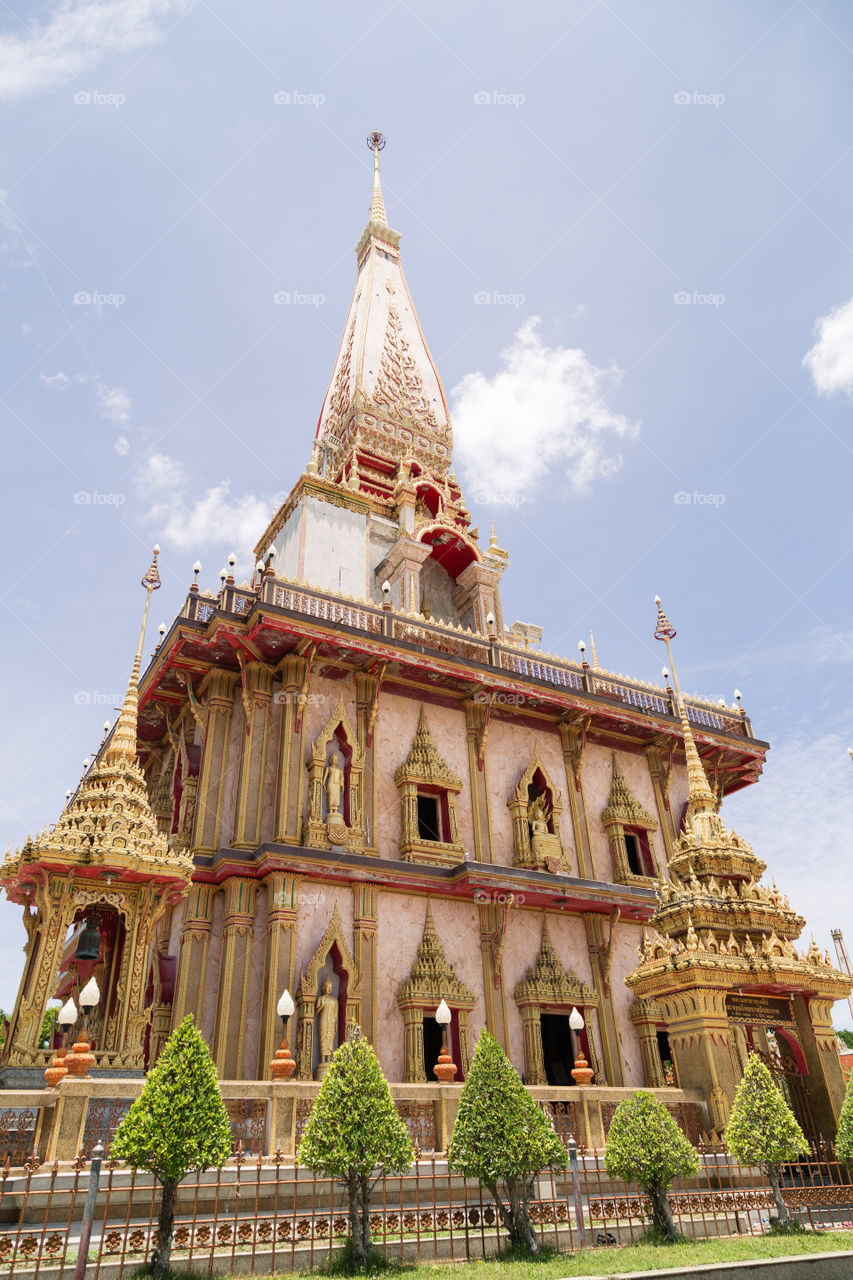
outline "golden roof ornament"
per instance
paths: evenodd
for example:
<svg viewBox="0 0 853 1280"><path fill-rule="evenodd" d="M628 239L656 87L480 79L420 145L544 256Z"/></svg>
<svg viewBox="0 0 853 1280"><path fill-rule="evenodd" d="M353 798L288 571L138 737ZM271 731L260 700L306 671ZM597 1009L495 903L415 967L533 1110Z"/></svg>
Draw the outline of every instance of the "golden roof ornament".
<svg viewBox="0 0 853 1280"><path fill-rule="evenodd" d="M661 597L656 596L657 616L654 635L656 639L664 641L675 691L677 706L682 728L689 784L689 816L694 819L697 815L712 815L716 817L717 805L715 797L709 785L692 733L678 679L671 648L671 640L678 634L662 609Z"/></svg>
<svg viewBox="0 0 853 1280"><path fill-rule="evenodd" d="M146 600L137 648L125 699L104 757L110 763L116 763L122 760L136 761L138 697L138 682L151 596L161 585L157 563L160 547L155 545L151 564L141 580L141 585L146 589Z"/></svg>

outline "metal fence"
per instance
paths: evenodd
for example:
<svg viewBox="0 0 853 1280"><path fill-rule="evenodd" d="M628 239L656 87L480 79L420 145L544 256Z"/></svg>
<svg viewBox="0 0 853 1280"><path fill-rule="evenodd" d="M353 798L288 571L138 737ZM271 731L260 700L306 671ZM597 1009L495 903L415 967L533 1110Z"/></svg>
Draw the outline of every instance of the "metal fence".
<svg viewBox="0 0 853 1280"><path fill-rule="evenodd" d="M322 1266L343 1243L348 1231L347 1203L342 1187L296 1166L288 1156L247 1157L240 1150L223 1169L193 1176L181 1183L176 1209L173 1262L200 1272L227 1274L264 1274ZM406 1174L378 1179L371 1198L371 1227L375 1245L389 1258L451 1261L485 1257L508 1242L492 1199L476 1183L451 1174L441 1153L422 1154ZM83 1204L93 1167L82 1154L72 1165L39 1166L35 1156L19 1171L6 1164L0 1176L0 1267L8 1276L72 1278L79 1248ZM586 1245L626 1244L641 1239L649 1223L649 1206L637 1189L607 1177L602 1152L578 1150L576 1184L571 1170L542 1172L535 1181L531 1215L544 1243L568 1251ZM702 1147L700 1175L674 1185L670 1200L679 1231L697 1238L765 1232L773 1205L772 1193L761 1172L736 1164L722 1147ZM150 1175L133 1172L120 1162L106 1161L102 1168L88 1255L88 1277L117 1280L136 1269L155 1245L159 1188ZM809 1228L853 1227L853 1185L849 1172L825 1149L802 1163L786 1166L782 1192L792 1214Z"/></svg>

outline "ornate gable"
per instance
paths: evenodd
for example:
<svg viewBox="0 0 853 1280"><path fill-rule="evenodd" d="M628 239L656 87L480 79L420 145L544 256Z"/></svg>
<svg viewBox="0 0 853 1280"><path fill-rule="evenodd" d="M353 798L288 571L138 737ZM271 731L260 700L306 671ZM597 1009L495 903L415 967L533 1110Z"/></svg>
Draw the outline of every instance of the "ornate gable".
<svg viewBox="0 0 853 1280"><path fill-rule="evenodd" d="M461 779L451 771L449 767L439 754L432 738L423 705L422 704L415 737L406 760L398 768L395 773L395 782L398 787L405 783L422 783L435 786L457 793L461 792L463 784Z"/></svg>
<svg viewBox="0 0 853 1280"><path fill-rule="evenodd" d="M653 817L635 798L631 792L618 764L616 753L612 752L612 783L607 805L602 812L602 823L606 827L617 824L627 827L639 827L651 830L657 829L657 822Z"/></svg>
<svg viewBox="0 0 853 1280"><path fill-rule="evenodd" d="M564 968L553 947L548 930L547 919L543 919L542 939L538 956L534 965L518 983L514 991L514 999L519 1006L527 1004L544 1005L597 1005L598 999L595 990L582 981L573 971Z"/></svg>
<svg viewBox="0 0 853 1280"><path fill-rule="evenodd" d="M459 978L447 957L434 925L430 907L428 904L422 939L409 975L397 990L398 1005L438 1006L443 997L451 1007L472 1008L475 1002L475 995Z"/></svg>

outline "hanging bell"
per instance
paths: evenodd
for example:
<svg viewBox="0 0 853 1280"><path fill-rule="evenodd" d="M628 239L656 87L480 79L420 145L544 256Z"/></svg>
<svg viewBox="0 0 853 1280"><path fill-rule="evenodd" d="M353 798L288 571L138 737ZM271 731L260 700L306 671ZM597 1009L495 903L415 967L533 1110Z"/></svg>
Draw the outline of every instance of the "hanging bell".
<svg viewBox="0 0 853 1280"><path fill-rule="evenodd" d="M75 952L75 961L97 961L100 955L101 943L101 936L99 926L99 916L94 912L86 920L85 925L79 937Z"/></svg>

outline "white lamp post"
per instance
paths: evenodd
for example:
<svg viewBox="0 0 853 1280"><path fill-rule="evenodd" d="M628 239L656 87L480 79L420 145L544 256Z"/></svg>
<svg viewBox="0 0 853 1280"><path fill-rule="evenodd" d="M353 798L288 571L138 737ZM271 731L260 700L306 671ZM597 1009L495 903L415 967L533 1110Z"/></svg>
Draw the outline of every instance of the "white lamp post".
<svg viewBox="0 0 853 1280"><path fill-rule="evenodd" d="M573 1079L578 1086L589 1085L593 1079L594 1073L584 1057L578 1033L585 1027L585 1021L579 1010L575 1006L572 1010L569 1019L569 1024L577 1042L577 1053L575 1059L575 1065L571 1073Z"/></svg>
<svg viewBox="0 0 853 1280"><path fill-rule="evenodd" d="M67 1051L66 1042L68 1029L76 1022L78 1014L73 998L69 998L57 1014L56 1023L59 1028L61 1042L56 1053L43 1074L48 1088L54 1088L67 1073L65 1062Z"/></svg>
<svg viewBox="0 0 853 1280"><path fill-rule="evenodd" d="M286 987L277 1004L276 1011L282 1022L283 1033L281 1042L270 1065L274 1080L285 1081L291 1077L296 1068L296 1064L290 1052L287 1039L287 1022L294 1012L294 1001Z"/></svg>
<svg viewBox="0 0 853 1280"><path fill-rule="evenodd" d="M101 994L97 983L93 975L80 992L79 1001L81 1015L81 1024L78 1038L67 1061L67 1072L76 1078L87 1078L90 1067L95 1063L95 1055L91 1053L88 1030L88 1018L91 1010L100 1003Z"/></svg>

